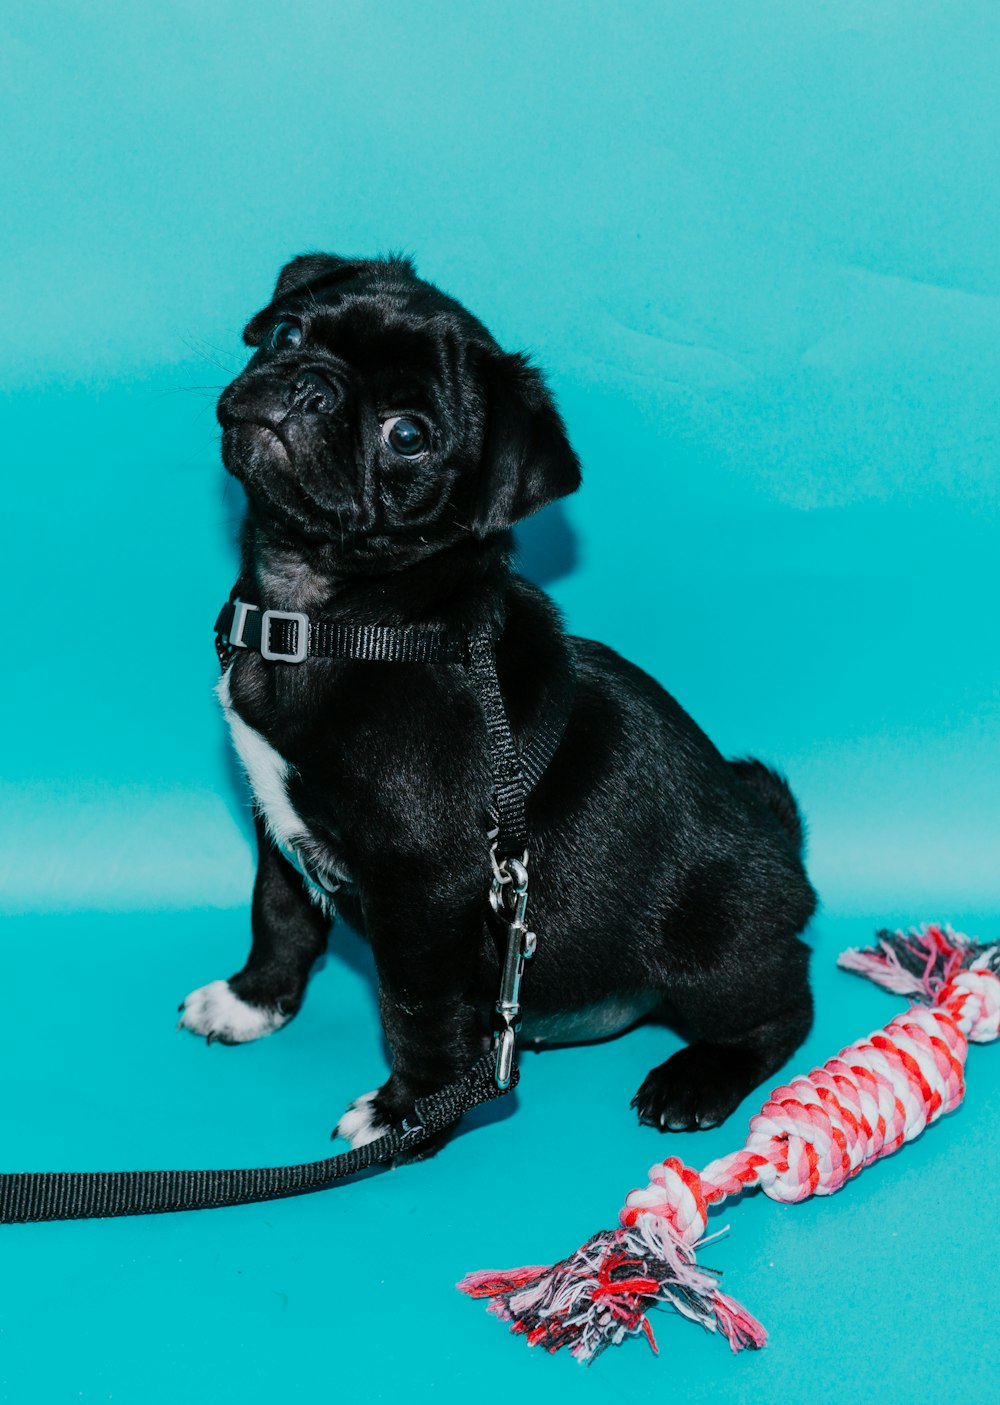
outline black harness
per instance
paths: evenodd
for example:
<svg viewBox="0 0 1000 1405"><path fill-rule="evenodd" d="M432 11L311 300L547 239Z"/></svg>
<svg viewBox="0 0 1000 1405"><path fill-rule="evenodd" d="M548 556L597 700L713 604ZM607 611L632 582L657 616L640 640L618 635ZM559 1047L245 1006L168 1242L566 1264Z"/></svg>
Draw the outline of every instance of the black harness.
<svg viewBox="0 0 1000 1405"><path fill-rule="evenodd" d="M301 612L265 610L238 597L239 585L219 613L215 624L216 648L224 670L241 649L256 651L266 660L295 666L310 658L375 662L462 666L470 673L484 711L490 744L497 837L494 849L501 859L520 855L527 847L526 799L553 757L564 732L572 704L575 679L568 671L550 696L541 721L522 753L516 750L498 678L495 652L500 633L488 628L462 633L420 626L351 625L309 616Z"/></svg>
<svg viewBox="0 0 1000 1405"><path fill-rule="evenodd" d="M295 665L312 658L461 666L469 672L484 710L492 765L494 826L489 835L492 874L487 898L505 934L494 1047L451 1085L416 1102L411 1114L377 1141L324 1160L286 1167L191 1171L0 1173L0 1223L124 1216L218 1207L282 1198L318 1190L393 1160L458 1121L470 1108L509 1092L519 1080L513 1052L520 1019L520 987L524 963L534 953L535 936L526 926L528 887L527 797L555 754L569 717L574 691L573 673L569 671L547 701L542 720L522 752L517 750L499 683L496 659L498 633L485 629L466 634L415 626L364 626L312 618L301 612L265 610L238 597L238 585L216 620L216 648L224 670L240 649L253 649L274 665Z"/></svg>

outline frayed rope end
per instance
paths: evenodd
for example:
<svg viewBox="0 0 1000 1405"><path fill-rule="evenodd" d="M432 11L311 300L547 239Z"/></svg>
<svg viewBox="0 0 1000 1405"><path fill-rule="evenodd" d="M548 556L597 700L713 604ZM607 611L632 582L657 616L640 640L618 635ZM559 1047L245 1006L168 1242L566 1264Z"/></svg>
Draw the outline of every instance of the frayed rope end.
<svg viewBox="0 0 1000 1405"><path fill-rule="evenodd" d="M998 948L980 944L947 926L929 925L906 932L879 931L877 947L847 949L837 960L840 967L860 974L893 993L910 997L921 1003L933 1004L944 987L963 970L981 969L996 970L998 965Z"/></svg>
<svg viewBox="0 0 1000 1405"><path fill-rule="evenodd" d="M767 1334L761 1323L736 1301L722 1293L715 1293L714 1303L717 1322L720 1330L726 1337L734 1354L743 1349L759 1349L767 1345Z"/></svg>
<svg viewBox="0 0 1000 1405"><path fill-rule="evenodd" d="M456 1286L470 1296L491 1298L488 1309L534 1346L539 1344L552 1353L566 1346L579 1361L589 1364L607 1348L631 1336L643 1335L654 1352L658 1350L648 1312L655 1307L666 1307L726 1337L733 1351L764 1346L766 1331L743 1307L716 1290L717 1274L696 1264L693 1250L676 1239L662 1217L644 1213L632 1227L597 1234L567 1259L553 1266L470 1273Z"/></svg>

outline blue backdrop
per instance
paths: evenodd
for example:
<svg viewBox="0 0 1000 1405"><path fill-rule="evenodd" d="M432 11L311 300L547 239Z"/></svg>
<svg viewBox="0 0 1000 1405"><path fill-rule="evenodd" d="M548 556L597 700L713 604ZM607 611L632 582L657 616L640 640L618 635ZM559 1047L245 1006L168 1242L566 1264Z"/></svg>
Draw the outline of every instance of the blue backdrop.
<svg viewBox="0 0 1000 1405"><path fill-rule="evenodd" d="M636 3L200 3L165 0L154 8L106 3L0 9L4 440L6 667L0 856L3 932L6 1167L190 1165L315 1158L345 1102L383 1076L370 970L361 944L340 933L299 1022L262 1046L209 1050L172 1031L172 1009L187 990L242 964L253 866L246 807L213 700L212 618L231 582L240 499L219 468L213 399L244 361L238 333L286 258L304 250L413 252L421 272L472 307L508 347L528 349L548 371L586 470L583 492L521 532L524 569L553 592L575 632L603 638L662 679L727 753L752 752L787 769L811 823L811 871L826 906L812 930L818 1025L794 1066L803 1070L892 1016L899 1004L832 968L836 952L879 925L948 919L984 937L1000 935L995 560L1000 322L998 15L994 3ZM723 1129L666 1143L634 1125L627 1097L677 1041L647 1028L607 1046L529 1059L515 1112L463 1136L436 1162L311 1201L134 1223L7 1229L0 1301L3 1400L264 1400L371 1386L385 1400L423 1384L454 1400L505 1383L562 1398L674 1388L689 1402L797 1397L805 1359L814 1398L860 1403L874 1391L869 1335L881 1344L876 1386L885 1403L912 1399L915 1344L924 1400L990 1370L977 1301L997 1283L977 1185L997 1154L997 1057L973 1051L967 1105L928 1136L830 1201L789 1208L751 1201L732 1210L733 1236L712 1250L727 1287L770 1324L774 1345L752 1360L664 1317L659 1363L634 1344L584 1373L530 1354L449 1286L467 1268L557 1258L607 1221L651 1160L673 1150L699 1165L738 1144L757 1095Z"/></svg>

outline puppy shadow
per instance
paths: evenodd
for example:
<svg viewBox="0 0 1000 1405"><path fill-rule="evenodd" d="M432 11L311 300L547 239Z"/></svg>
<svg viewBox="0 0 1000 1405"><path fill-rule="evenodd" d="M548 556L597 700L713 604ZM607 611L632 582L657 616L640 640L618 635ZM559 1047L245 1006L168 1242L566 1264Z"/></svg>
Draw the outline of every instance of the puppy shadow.
<svg viewBox="0 0 1000 1405"><path fill-rule="evenodd" d="M544 587L571 574L579 563L579 548L578 539L571 525L561 502L556 502L519 524L515 531L518 570L528 579L540 587Z"/></svg>
<svg viewBox="0 0 1000 1405"><path fill-rule="evenodd" d="M515 1089L505 1095L479 1104L464 1115L455 1133L455 1140L486 1127L502 1123L516 1116L519 1108L519 1091Z"/></svg>

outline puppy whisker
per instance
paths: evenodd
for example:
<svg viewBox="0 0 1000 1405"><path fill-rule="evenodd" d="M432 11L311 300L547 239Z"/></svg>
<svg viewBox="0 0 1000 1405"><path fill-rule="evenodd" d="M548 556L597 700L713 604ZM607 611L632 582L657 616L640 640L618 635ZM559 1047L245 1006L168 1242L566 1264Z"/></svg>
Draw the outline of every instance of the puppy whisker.
<svg viewBox="0 0 1000 1405"><path fill-rule="evenodd" d="M201 359L215 366L228 376L232 377L238 374L241 368L219 358L226 358L227 354L224 350L201 338L187 336L180 338L186 346ZM217 353L211 356L210 352Z"/></svg>
<svg viewBox="0 0 1000 1405"><path fill-rule="evenodd" d="M188 394L210 394L216 397L226 389L226 385L192 385L188 386L175 386L164 390L151 397L150 403L155 403L170 396Z"/></svg>

